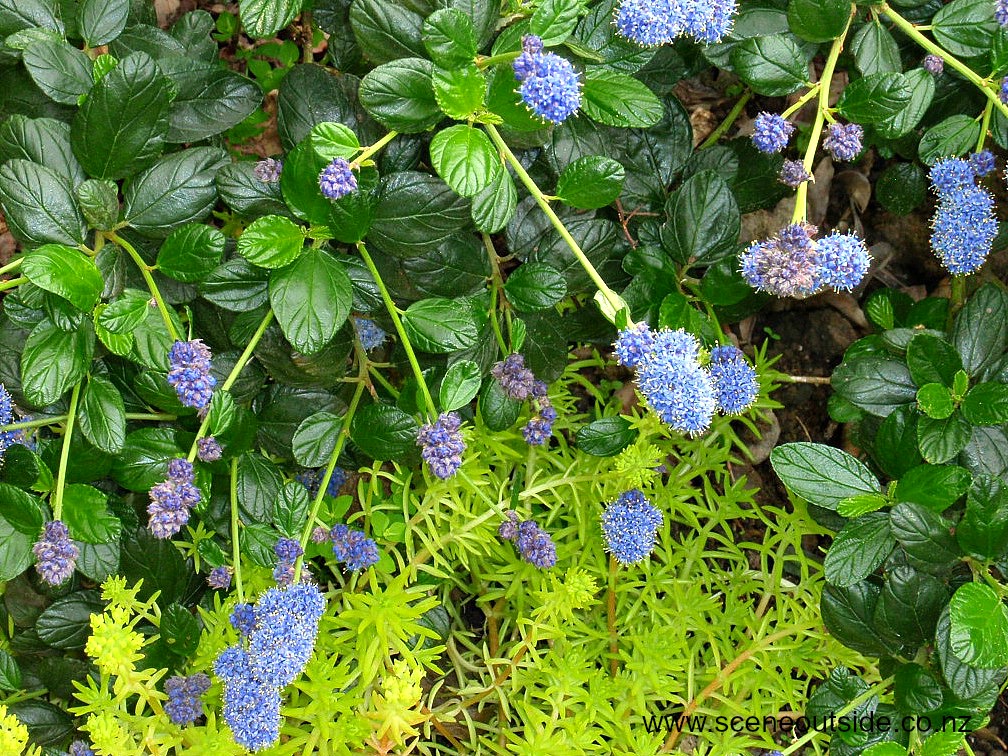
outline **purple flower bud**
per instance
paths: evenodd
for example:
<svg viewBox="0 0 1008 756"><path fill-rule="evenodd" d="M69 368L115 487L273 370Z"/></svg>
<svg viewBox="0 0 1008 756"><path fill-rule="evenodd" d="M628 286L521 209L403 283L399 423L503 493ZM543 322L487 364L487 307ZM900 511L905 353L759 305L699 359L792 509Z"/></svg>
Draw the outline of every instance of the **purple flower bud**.
<svg viewBox="0 0 1008 756"><path fill-rule="evenodd" d="M212 588L220 590L226 590L230 587L232 578L232 572L231 568L224 566L213 568L207 578L207 584Z"/></svg>
<svg viewBox="0 0 1008 756"><path fill-rule="evenodd" d="M418 433L417 442L422 448L421 455L435 476L442 479L447 479L453 476L461 466L463 454L466 448L461 432L461 420L456 412L442 413L435 422L422 426Z"/></svg>
<svg viewBox="0 0 1008 756"><path fill-rule="evenodd" d="M176 675L168 679L165 683L165 692L169 698L164 705L165 712L174 723L184 727L193 723L203 715L201 696L210 688L210 679L206 674L197 673L189 677Z"/></svg>
<svg viewBox="0 0 1008 756"><path fill-rule="evenodd" d="M794 126L780 115L762 112L757 115L754 124L754 132L752 136L752 141L755 147L760 151L768 154L779 153L786 147L789 140L794 131Z"/></svg>
<svg viewBox="0 0 1008 756"><path fill-rule="evenodd" d="M213 436L198 438L197 445L197 455L200 460L204 462L213 462L221 459L223 451L218 441Z"/></svg>
<svg viewBox="0 0 1008 756"><path fill-rule="evenodd" d="M74 571L79 553L77 546L70 540L67 526L60 520L45 522L40 539L32 546L36 561L36 569L43 580L53 586L60 585L70 578Z"/></svg>
<svg viewBox="0 0 1008 756"><path fill-rule="evenodd" d="M806 171L802 162L798 160L791 160L789 159L784 161L778 177L780 182L792 188L796 188L812 178L810 174Z"/></svg>
<svg viewBox="0 0 1008 756"><path fill-rule="evenodd" d="M746 360L743 353L734 345L718 346L710 351L710 371L719 410L726 415L738 415L747 410L755 401L759 393L759 384L755 370Z"/></svg>
<svg viewBox="0 0 1008 756"><path fill-rule="evenodd" d="M848 124L832 123L828 128L828 135L823 141L823 146L836 161L853 161L861 151L864 132L863 127L857 124Z"/></svg>
<svg viewBox="0 0 1008 756"><path fill-rule="evenodd" d="M337 157L320 173L319 180L320 189L323 195L332 200L337 200L357 190L358 186L356 177L351 168L349 163L345 158Z"/></svg>
<svg viewBox="0 0 1008 756"><path fill-rule="evenodd" d="M922 64L922 67L929 73L936 76L941 74L943 72L944 62L941 57L933 54L929 54L924 57Z"/></svg>
<svg viewBox="0 0 1008 756"><path fill-rule="evenodd" d="M211 351L199 338L188 342L176 341L170 350L169 361L168 383L175 389L179 400L184 406L200 409L205 409L209 406L216 380L211 374Z"/></svg>
<svg viewBox="0 0 1008 756"><path fill-rule="evenodd" d="M270 158L266 158L257 162L253 169L253 174L258 181L265 183L274 183L280 180L283 164L281 160Z"/></svg>

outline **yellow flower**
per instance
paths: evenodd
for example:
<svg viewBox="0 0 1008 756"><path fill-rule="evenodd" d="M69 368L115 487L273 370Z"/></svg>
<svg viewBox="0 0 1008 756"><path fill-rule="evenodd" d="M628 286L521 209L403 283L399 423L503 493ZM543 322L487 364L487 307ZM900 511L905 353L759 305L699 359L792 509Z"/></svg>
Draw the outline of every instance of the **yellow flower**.
<svg viewBox="0 0 1008 756"><path fill-rule="evenodd" d="M129 611L119 606L112 606L106 614L93 614L90 619L92 633L85 646L86 653L94 659L96 665L102 672L120 677L128 677L133 673L136 664L143 656L139 653L145 640L129 626Z"/></svg>
<svg viewBox="0 0 1008 756"><path fill-rule="evenodd" d="M398 660L393 663L392 674L384 679L382 686L382 693L373 693L372 700L373 711L368 713L369 717L377 722L376 738L380 739L391 738L397 745L402 745L406 737L415 737L419 733L413 726L425 720L425 715L417 709L424 691L420 683L423 675L422 669L409 669L404 661Z"/></svg>
<svg viewBox="0 0 1008 756"><path fill-rule="evenodd" d="M7 754L21 754L24 749L28 739L28 730L14 715L8 713L6 706L0 704L0 753Z"/></svg>

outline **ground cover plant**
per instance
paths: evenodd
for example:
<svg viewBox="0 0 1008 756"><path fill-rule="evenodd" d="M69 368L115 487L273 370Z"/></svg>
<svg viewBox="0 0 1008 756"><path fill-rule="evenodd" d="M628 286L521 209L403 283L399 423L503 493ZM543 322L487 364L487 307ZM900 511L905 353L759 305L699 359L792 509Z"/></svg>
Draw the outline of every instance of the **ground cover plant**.
<svg viewBox="0 0 1008 756"><path fill-rule="evenodd" d="M245 0L233 6L96 0L0 0L0 581L0 753L51 754L619 753L948 755L987 752L1008 735L998 703L1008 675L1008 305L996 198L1006 194L1002 153L1008 146L1008 5L990 0L782 1ZM765 313L802 313L821 301L857 325L830 377L791 374ZM846 436L782 433L784 387L829 385L832 395L814 394ZM893 254L880 235L901 219L923 219L925 243Z"/></svg>

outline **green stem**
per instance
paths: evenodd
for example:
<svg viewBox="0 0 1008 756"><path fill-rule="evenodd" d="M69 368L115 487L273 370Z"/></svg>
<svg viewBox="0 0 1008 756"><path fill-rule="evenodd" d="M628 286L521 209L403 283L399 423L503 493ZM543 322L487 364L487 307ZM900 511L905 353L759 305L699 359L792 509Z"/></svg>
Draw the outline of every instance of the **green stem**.
<svg viewBox="0 0 1008 756"><path fill-rule="evenodd" d="M379 288L388 313L392 320L403 346L413 373L419 385L425 400L431 420L437 417L437 409L426 383L413 347L406 333L397 309L393 300L363 242L358 242L357 247L366 265Z"/></svg>
<svg viewBox="0 0 1008 756"><path fill-rule="evenodd" d="M239 532L239 520L237 490L237 480L238 458L234 457L231 461L230 468L230 493L232 556L235 583L239 602L245 603L241 570Z"/></svg>
<svg viewBox="0 0 1008 756"><path fill-rule="evenodd" d="M496 251L491 238L487 233L481 233L491 269L491 291L492 295L489 315L496 339L503 355L507 355L509 350L503 337L497 315L497 307L499 301L507 308L507 301L503 294L503 280Z"/></svg>
<svg viewBox="0 0 1008 756"><path fill-rule="evenodd" d="M966 298L966 278L963 276L953 275L951 278L951 286L950 299L947 318L947 328L950 332L956 315L964 303Z"/></svg>
<svg viewBox="0 0 1008 756"><path fill-rule="evenodd" d="M543 193L507 145L494 126L490 124L484 124L485 129L505 160L510 163L513 169L565 242L598 289L601 300L596 297L601 307L603 315L611 322L615 322L616 316L622 310L629 312L628 306L618 294L611 290L546 200ZM627 325L634 325L629 320Z"/></svg>
<svg viewBox="0 0 1008 756"><path fill-rule="evenodd" d="M16 288L16 287L29 281L27 277L23 276L5 281L0 281L0 291Z"/></svg>
<svg viewBox="0 0 1008 756"><path fill-rule="evenodd" d="M809 144L803 159L803 166L806 173L812 174L815 155L829 107L829 100L832 78L847 35L857 7L852 5L848 19L843 31L833 42L819 82L818 105L816 116L810 134ZM801 183L796 192L795 208L792 217L792 222L805 221L807 217L807 197L809 181Z"/></svg>
<svg viewBox="0 0 1008 756"><path fill-rule="evenodd" d="M113 231L104 232L107 239L124 249L138 267L147 284L149 290L156 303L164 321L169 334L174 341L179 341L180 339L163 298L151 274L153 267L147 264L132 245Z"/></svg>
<svg viewBox="0 0 1008 756"><path fill-rule="evenodd" d="M219 390L228 391L234 383L245 366L251 358L252 354L274 317L273 309L269 309L248 344ZM209 412L203 419L194 439L187 457L189 462L193 462L197 453L199 439L205 435L210 423L210 417Z"/></svg>
<svg viewBox="0 0 1008 756"><path fill-rule="evenodd" d="M875 684L847 704L834 714L838 718L848 715L859 706L870 699L892 682L894 678L890 677ZM805 745L824 733L820 730L812 728L804 735L782 751L782 756L787 756L791 754L800 752Z"/></svg>
<svg viewBox="0 0 1008 756"><path fill-rule="evenodd" d="M491 66L502 63L509 63L513 61L522 54L521 51L514 51L485 57L476 59L476 65L481 69L485 69Z"/></svg>
<svg viewBox="0 0 1008 756"><path fill-rule="evenodd" d="M400 392L373 366L369 366L369 373L374 379L378 383L395 398L398 398Z"/></svg>
<svg viewBox="0 0 1008 756"><path fill-rule="evenodd" d="M22 257L15 260L0 268L0 275L3 275L18 269L23 262L24 258Z"/></svg>
<svg viewBox="0 0 1008 756"><path fill-rule="evenodd" d="M919 46L942 59L944 63L952 68L982 91L994 107L998 107L1002 114L1008 117L1008 105L1001 102L997 92L989 86L987 81L947 51L923 35L918 27L908 21L891 9L887 2L876 6L876 11L883 14L898 28L913 40Z"/></svg>
<svg viewBox="0 0 1008 756"><path fill-rule="evenodd" d="M6 425L0 425L0 432L14 431L18 430L49 426L65 422L69 416L64 414L23 421ZM164 413L157 414L141 413L126 413L125 418L128 420L152 420L171 421L176 419L176 415Z"/></svg>
<svg viewBox="0 0 1008 756"><path fill-rule="evenodd" d="M984 144L988 135L993 109L993 103L988 100L982 115L980 132L975 152L982 152Z"/></svg>
<svg viewBox="0 0 1008 756"><path fill-rule="evenodd" d="M70 448L81 385L81 381L74 385L71 393L69 409L67 415L67 423L65 428L53 501L53 512L55 520L61 520L64 489Z"/></svg>
<svg viewBox="0 0 1008 756"><path fill-rule="evenodd" d="M395 131L391 131L376 142L368 147L363 149L361 153L352 161L352 165L359 167L362 163L389 143L399 134Z"/></svg>
<svg viewBox="0 0 1008 756"><path fill-rule="evenodd" d="M320 480L318 490L300 539L302 553L306 547L318 515L330 481L335 470L339 456L350 433L350 426L364 391L365 381L361 379L357 384L344 418L342 427L337 439L324 474ZM304 561L303 554L296 559L293 582L299 582Z"/></svg>
<svg viewBox="0 0 1008 756"><path fill-rule="evenodd" d="M786 119L801 109L807 102L815 97L819 94L820 84L816 83L810 87L808 91L796 102L781 113L781 116Z"/></svg>
<svg viewBox="0 0 1008 756"><path fill-rule="evenodd" d="M752 90L747 90L738 100L719 125L704 141L700 146L700 149L704 149L714 145L729 130L753 95Z"/></svg>
<svg viewBox="0 0 1008 756"><path fill-rule="evenodd" d="M125 413L125 420L143 420L166 421L172 421L177 419L177 415L166 413Z"/></svg>

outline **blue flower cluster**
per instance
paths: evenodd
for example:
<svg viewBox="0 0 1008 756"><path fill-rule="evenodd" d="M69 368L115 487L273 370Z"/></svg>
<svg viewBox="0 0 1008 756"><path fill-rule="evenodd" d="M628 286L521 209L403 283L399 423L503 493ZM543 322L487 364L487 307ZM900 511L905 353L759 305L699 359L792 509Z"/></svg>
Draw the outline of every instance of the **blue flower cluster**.
<svg viewBox="0 0 1008 756"><path fill-rule="evenodd" d="M817 229L810 224L795 223L781 229L775 237L762 241L754 242L740 255L741 273L748 283L755 288L778 296L804 298L827 288L850 291L861 282L870 265L871 257L863 240L853 235L835 232L817 241L813 239Z"/></svg>
<svg viewBox="0 0 1008 756"><path fill-rule="evenodd" d="M422 447L421 455L435 476L444 480L452 477L461 466L463 454L466 448L461 432L461 419L455 411L441 414L435 422L426 424L420 428L417 438L417 444Z"/></svg>
<svg viewBox="0 0 1008 756"><path fill-rule="evenodd" d="M274 183L280 180L283 164L281 160L270 158L266 158L257 162L253 169L253 174L256 179L263 183Z"/></svg>
<svg viewBox="0 0 1008 756"><path fill-rule="evenodd" d="M70 540L67 526L61 520L54 520L45 523L39 539L32 547L36 560L36 569L43 580L47 583L54 586L60 585L70 578L75 569L79 551L76 545Z"/></svg>
<svg viewBox="0 0 1008 756"><path fill-rule="evenodd" d="M357 337L365 351L369 351L381 347L387 339L387 333L372 320L367 318L353 317L353 323Z"/></svg>
<svg viewBox="0 0 1008 756"><path fill-rule="evenodd" d="M349 163L345 158L337 157L323 169L319 176L319 184L322 195L329 199L337 200L357 190L358 186L357 180Z"/></svg>
<svg viewBox="0 0 1008 756"><path fill-rule="evenodd" d="M615 349L615 354L618 364L631 368L636 368L638 364L650 354L654 346L654 335L647 323L643 322L629 327L621 331L614 345Z"/></svg>
<svg viewBox="0 0 1008 756"><path fill-rule="evenodd" d="M796 188L812 178L810 174L805 170L804 165L801 161L797 160L786 159L783 163L778 178L780 182L792 188Z"/></svg>
<svg viewBox="0 0 1008 756"><path fill-rule="evenodd" d="M795 127L779 114L773 114L766 112L760 112L754 122L754 132L752 136L753 145L760 151L769 154L779 153L786 147Z"/></svg>
<svg viewBox="0 0 1008 756"><path fill-rule="evenodd" d="M975 184L976 173L973 161L954 158L936 161L929 174L932 186L938 197L938 204L932 223L931 245L946 269L954 275L966 275L974 272L982 266L991 250L997 231L997 222L994 213L994 199L987 191Z"/></svg>
<svg viewBox="0 0 1008 756"><path fill-rule="evenodd" d="M534 35L526 35L522 41L523 51L513 63L514 76L520 84L519 93L529 110L541 118L559 124L575 113L581 104L580 79L572 64L554 53L544 52L541 38Z"/></svg>
<svg viewBox="0 0 1008 756"><path fill-rule="evenodd" d="M4 385L0 382L0 426L12 424L14 421L14 414L13 401L11 396ZM13 430L8 431L0 431L0 462L2 462L6 452L12 445L19 443L26 444L27 438L23 431Z"/></svg>
<svg viewBox="0 0 1008 756"><path fill-rule="evenodd" d="M231 568L225 566L221 566L212 569L207 578L207 583L209 587L219 590L226 590L230 587L232 579L232 572Z"/></svg>
<svg viewBox="0 0 1008 756"><path fill-rule="evenodd" d="M273 572L273 578L280 585L288 585L294 580L294 566L296 561L304 552L298 540L287 538L279 538L274 546L274 552L278 559L278 563Z"/></svg>
<svg viewBox="0 0 1008 756"><path fill-rule="evenodd" d="M220 460L223 454L222 448L218 441L212 436L208 436L199 438L197 444L197 455L200 460L204 462L214 462Z"/></svg>
<svg viewBox="0 0 1008 756"><path fill-rule="evenodd" d="M996 159L993 153L989 150L981 150L983 151L972 153L969 157L970 165L977 177L983 177L994 171L996 167Z"/></svg>
<svg viewBox="0 0 1008 756"><path fill-rule="evenodd" d="M548 388L545 382L536 379L532 371L525 367L524 358L520 353L514 353L494 365L490 372L501 387L506 396L517 401L531 400L535 412L523 429L523 437L529 445L546 445L552 434L552 427L558 416L548 397Z"/></svg>
<svg viewBox="0 0 1008 756"><path fill-rule="evenodd" d="M829 125L827 135L822 143L824 148L830 153L834 160L841 161L853 161L861 151L864 132L863 127L858 124L848 124L834 123Z"/></svg>
<svg viewBox="0 0 1008 756"><path fill-rule="evenodd" d="M217 381L211 374L211 351L199 338L191 341L176 341L170 350L169 361L168 383L175 389L179 400L183 405L201 410L208 408Z"/></svg>
<svg viewBox="0 0 1008 756"><path fill-rule="evenodd" d="M304 485L313 500L318 494L324 470L320 468L314 468L303 471L296 476L296 480ZM335 467L326 489L326 495L334 498L338 496L341 489L349 477L348 473L340 467Z"/></svg>
<svg viewBox="0 0 1008 756"><path fill-rule="evenodd" d="M1006 76L1001 79L1000 84L999 91L998 95L1000 100L1003 104L1008 104L1008 76Z"/></svg>
<svg viewBox="0 0 1008 756"><path fill-rule="evenodd" d="M644 560L654 550L657 534L664 520L661 513L637 488L621 494L617 500L606 507L601 518L601 525L607 549L617 561L624 565L631 565Z"/></svg>
<svg viewBox="0 0 1008 756"><path fill-rule="evenodd" d="M718 406L721 412L727 415L735 415L742 414L754 403L759 394L759 384L755 369L748 363L742 351L732 344L713 348L710 354L710 371Z"/></svg>
<svg viewBox="0 0 1008 756"><path fill-rule="evenodd" d="M547 569L556 565L556 549L551 537L532 520L520 521L516 511L509 510L498 530L499 537L513 542L523 560L540 569Z"/></svg>
<svg viewBox="0 0 1008 756"><path fill-rule="evenodd" d="M263 594L252 611L252 621L248 621L249 610L244 611L240 622L246 643L228 647L218 656L214 666L215 672L224 682L223 716L237 743L252 751L259 751L275 743L279 739L281 690L300 675L310 659L318 632L319 623L325 608L325 599L315 584L300 583L271 589Z"/></svg>
<svg viewBox="0 0 1008 756"><path fill-rule="evenodd" d="M375 564L379 561L380 555L375 541L367 537L363 531L350 528L343 524L336 524L329 532L329 539L332 543L334 555L337 561L344 564L349 571L362 571Z"/></svg>
<svg viewBox="0 0 1008 756"><path fill-rule="evenodd" d="M1000 26L1008 28L1008 0L995 0L994 17Z"/></svg>
<svg viewBox="0 0 1008 756"><path fill-rule="evenodd" d="M168 699L164 705L165 712L174 723L183 726L192 724L203 715L201 696L210 688L210 678L205 673L197 673L188 677L176 675L168 679L165 683L164 689Z"/></svg>
<svg viewBox="0 0 1008 756"><path fill-rule="evenodd" d="M68 756L95 756L93 751L86 742L80 740L76 740L71 743L68 753Z"/></svg>
<svg viewBox="0 0 1008 756"><path fill-rule="evenodd" d="M201 497L199 489L194 485L194 472L192 464L185 459L177 458L169 462L167 479L151 488L149 493L150 503L148 507L149 521L148 528L158 538L166 539L179 532L188 521L190 509L199 503Z"/></svg>
<svg viewBox="0 0 1008 756"><path fill-rule="evenodd" d="M689 36L701 43L717 43L730 31L737 8L736 0L622 0L615 14L615 25L621 35L643 46L655 46L668 43L680 36Z"/></svg>
<svg viewBox="0 0 1008 756"><path fill-rule="evenodd" d="M942 74L944 67L944 62L941 57L933 54L927 54L922 61L922 67L929 73L936 76Z"/></svg>

